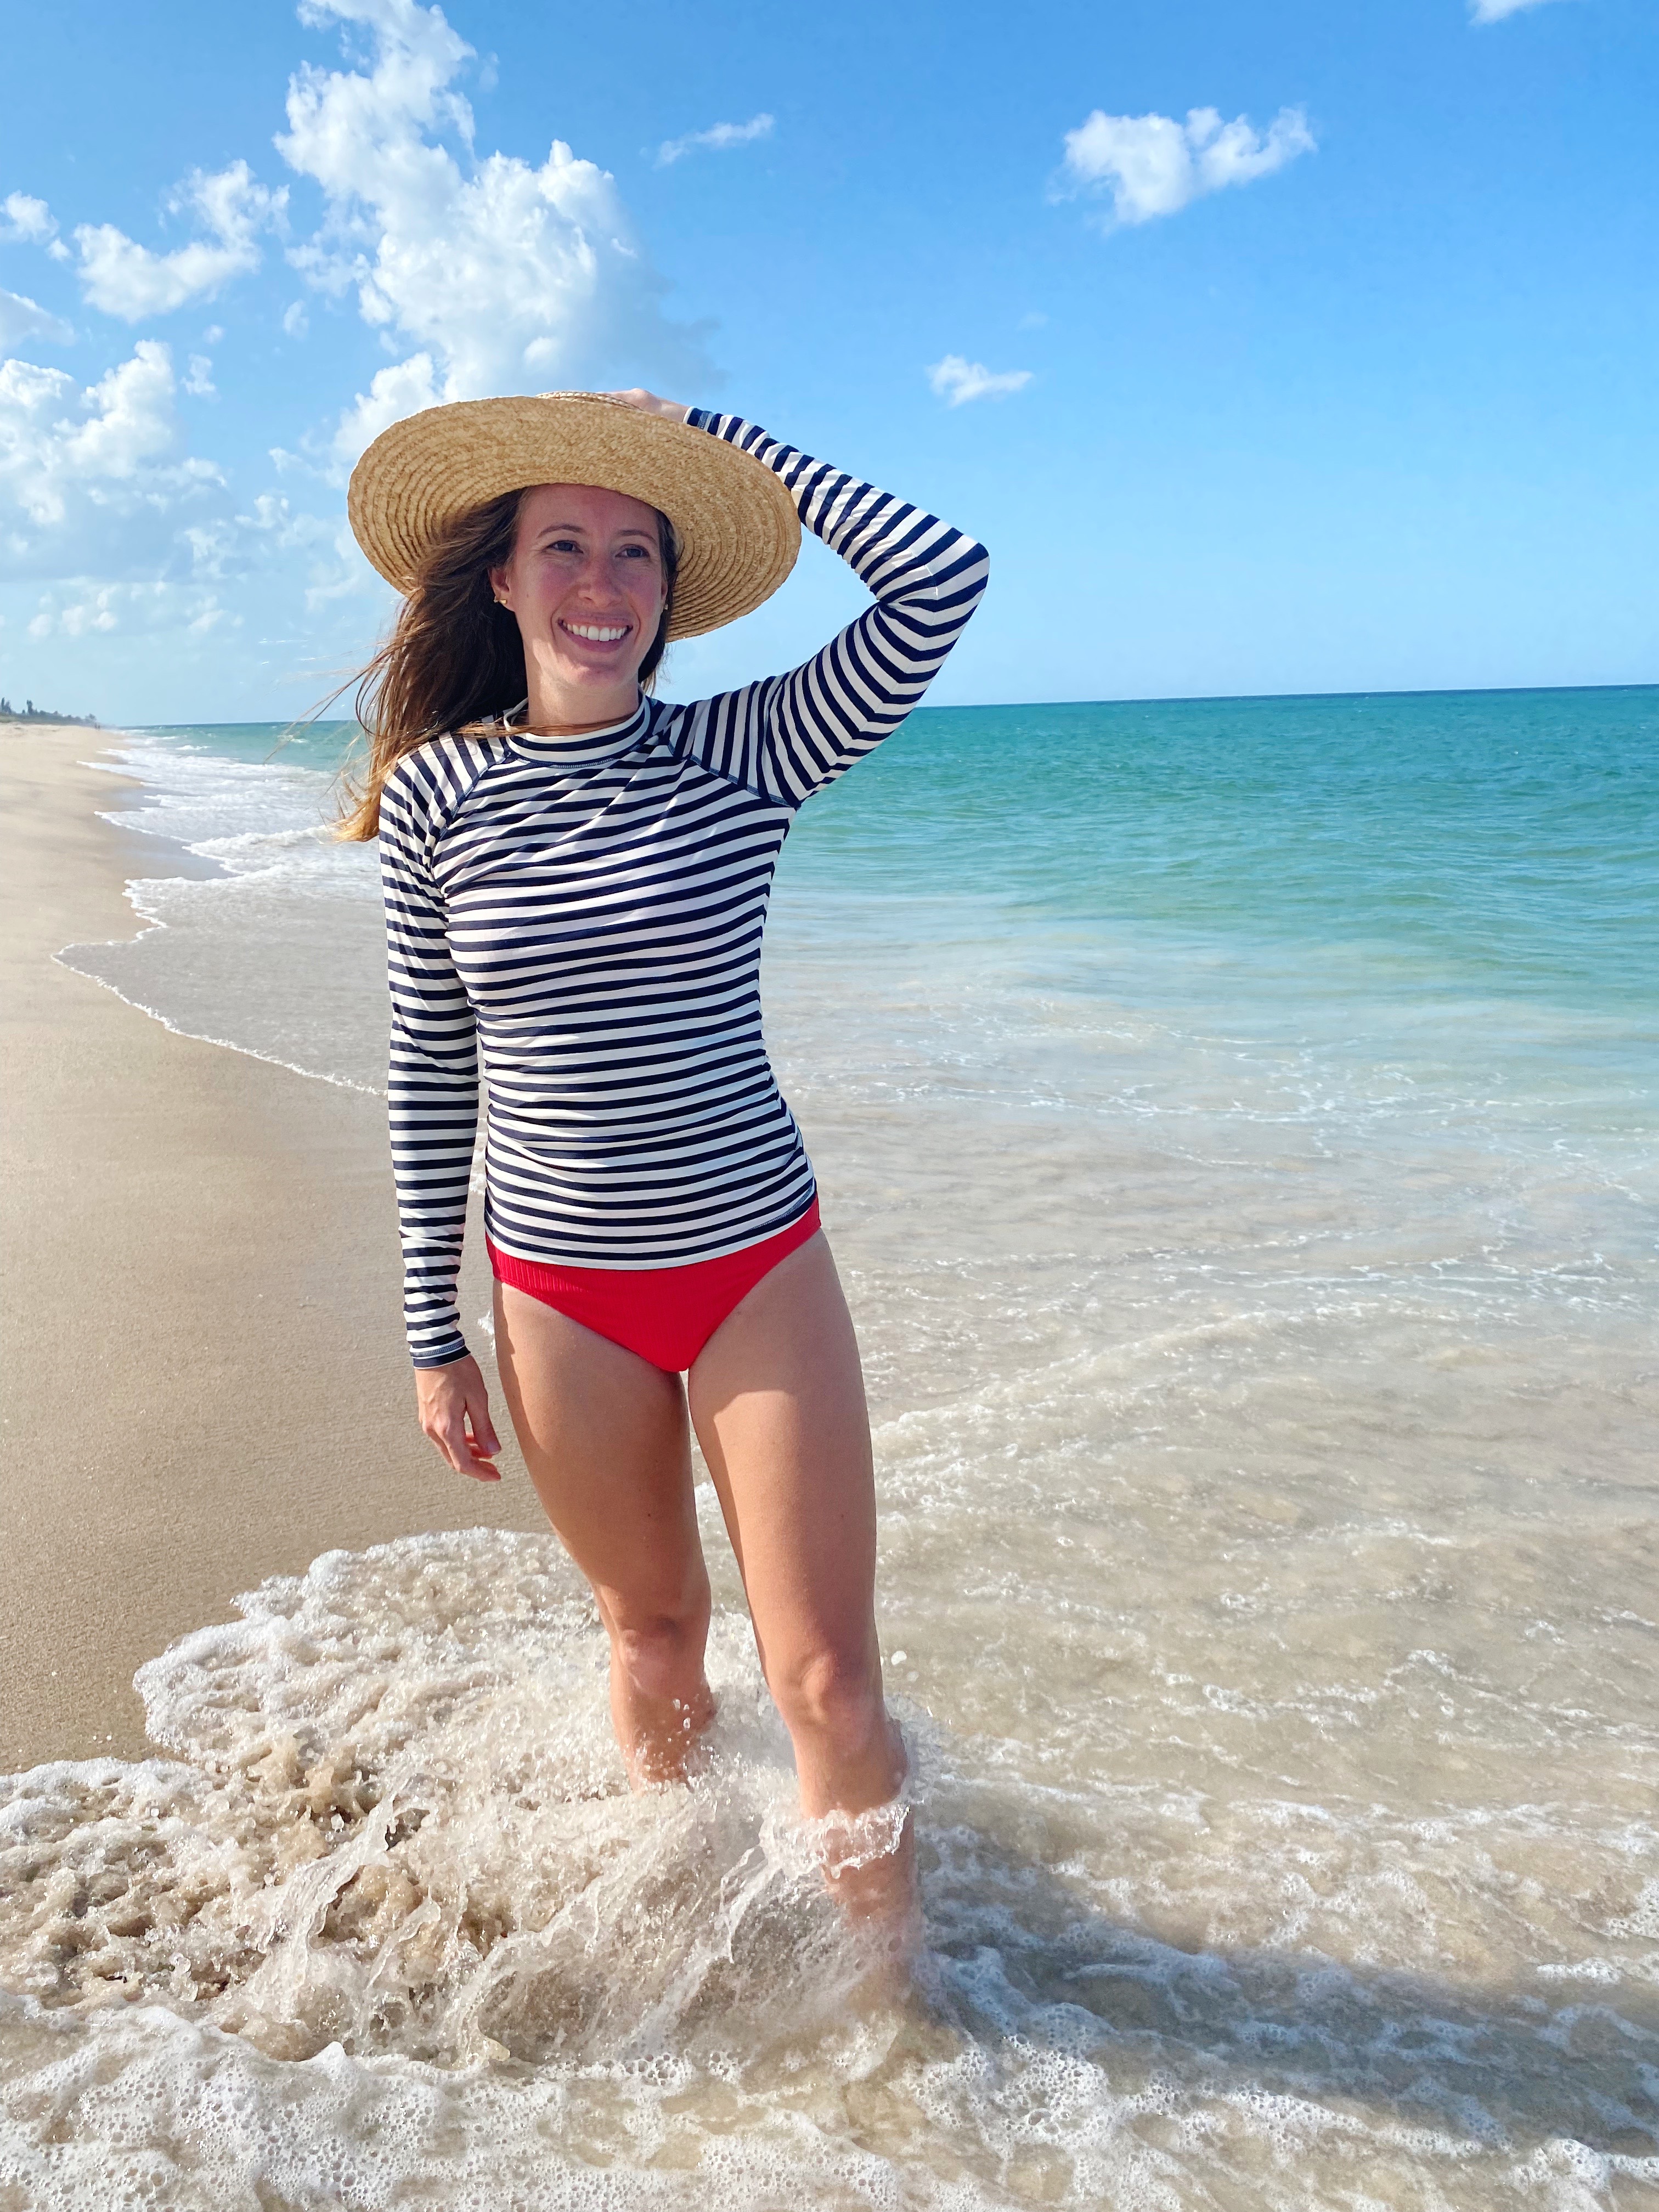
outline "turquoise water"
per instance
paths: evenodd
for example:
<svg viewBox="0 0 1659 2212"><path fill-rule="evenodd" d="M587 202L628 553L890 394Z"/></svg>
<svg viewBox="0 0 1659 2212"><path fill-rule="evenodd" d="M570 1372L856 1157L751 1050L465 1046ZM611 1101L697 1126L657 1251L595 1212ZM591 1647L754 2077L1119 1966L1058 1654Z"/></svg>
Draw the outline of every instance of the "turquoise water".
<svg viewBox="0 0 1659 2212"><path fill-rule="evenodd" d="M1394 976L1430 988L1553 998L1632 1013L1650 1028L1659 966L1659 688L922 710L889 745L804 812L791 853L800 878L816 887L973 898L1015 930L1030 921L1093 922L1193 939L1207 936L1272 955L1363 949L1379 987Z"/></svg>
<svg viewBox="0 0 1659 2212"><path fill-rule="evenodd" d="M1638 689L922 709L879 750L803 808L781 861L764 983L773 1045L797 1090L1053 1109L1181 1130L1217 1150L1295 1123L1347 1157L1354 1190L1436 1148L1442 1171L1488 1185L1495 1151L1553 1173L1564 1163L1632 1202L1577 1222L1577 1238L1633 1261L1654 1249L1659 1154L1659 689ZM146 732L161 823L231 872L227 884L149 886L143 908L169 929L113 957L99 973L185 1027L371 1088L380 1081L380 995L373 849L320 844L313 833L355 725L337 722L294 734L276 725Z"/></svg>
<svg viewBox="0 0 1659 2212"><path fill-rule="evenodd" d="M790 844L790 880L816 890L970 902L1012 931L1035 921L1109 924L1190 939L1208 935L1268 952L1364 947L1376 975L1628 1012L1650 1030L1659 971L1659 686L1612 689L1073 704L920 710L896 736L803 811ZM332 721L296 731L281 724L177 727L151 732L238 760L334 771L356 726Z"/></svg>

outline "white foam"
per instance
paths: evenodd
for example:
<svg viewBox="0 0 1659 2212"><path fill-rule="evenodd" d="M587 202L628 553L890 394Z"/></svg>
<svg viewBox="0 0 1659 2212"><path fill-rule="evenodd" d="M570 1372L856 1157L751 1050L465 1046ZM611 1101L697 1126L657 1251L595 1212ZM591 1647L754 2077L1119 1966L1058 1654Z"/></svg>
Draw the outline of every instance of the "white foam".
<svg viewBox="0 0 1659 2212"><path fill-rule="evenodd" d="M327 827L333 778L305 765L234 761L194 746L137 736L92 765L143 780L148 804L110 811L105 818L131 831L174 842L216 873L136 877L126 894L143 928L135 938L64 947L57 957L174 1031L345 1088L377 1095L383 1090L386 1013L376 855L372 846L341 844Z"/></svg>
<svg viewBox="0 0 1659 2212"><path fill-rule="evenodd" d="M188 1635L138 1675L158 1759L44 1766L0 1784L0 2184L44 2206L247 2202L559 2205L818 2203L866 2205L1325 2203L1347 2172L1381 2200L1499 2203L1517 2157L1540 2145L1537 2203L1562 2204L1568 2142L1603 2179L1659 2179L1659 2028L1632 2004L1650 1887L1604 1918L1594 2008L1576 1972L1511 1996L1491 1972L1521 1929L1510 1872L1591 1848L1571 1820L1542 1812L1406 1822L1377 1808L1128 1785L1103 1777L1045 1786L1046 1745L1079 1750L1090 1710L1060 1703L1036 1744L959 1735L902 1704L911 1740L929 1944L908 1997L867 1979L878 1960L834 1913L819 1876L827 1838L796 1820L787 1742L761 1685L745 1619L717 1613L709 1670L721 1703L708 1764L690 1789L629 1795L606 1719L603 1635L555 1540L473 1530L329 1555L241 1601L241 1619ZM1459 1925L1472 1966L1448 1977L1444 1947ZM1638 1869L1655 1839L1634 1829L1623 1847Z"/></svg>

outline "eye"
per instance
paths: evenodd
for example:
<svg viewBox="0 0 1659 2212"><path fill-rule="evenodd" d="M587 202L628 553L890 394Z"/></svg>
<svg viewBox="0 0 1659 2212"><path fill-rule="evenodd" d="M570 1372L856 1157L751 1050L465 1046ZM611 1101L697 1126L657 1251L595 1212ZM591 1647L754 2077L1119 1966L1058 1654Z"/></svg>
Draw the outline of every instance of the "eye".
<svg viewBox="0 0 1659 2212"><path fill-rule="evenodd" d="M643 560L649 562L653 556L650 547L642 544L629 544L618 549L620 556L624 558Z"/></svg>
<svg viewBox="0 0 1659 2212"><path fill-rule="evenodd" d="M568 538L560 538L550 542L547 550L562 553L579 554L581 549L576 540Z"/></svg>

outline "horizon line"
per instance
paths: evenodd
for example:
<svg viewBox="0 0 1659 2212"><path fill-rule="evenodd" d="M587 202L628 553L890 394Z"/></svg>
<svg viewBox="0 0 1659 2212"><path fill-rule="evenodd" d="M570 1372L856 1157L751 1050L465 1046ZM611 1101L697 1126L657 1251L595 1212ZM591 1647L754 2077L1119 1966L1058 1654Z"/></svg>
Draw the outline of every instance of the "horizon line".
<svg viewBox="0 0 1659 2212"><path fill-rule="evenodd" d="M1641 681L1603 684L1432 686L1363 689L1352 690L1194 694L1152 694L1104 697L961 702L951 706L920 704L905 719L921 714L1012 711L1027 708L1263 703L1286 702L1509 696L1659 690L1659 678ZM281 726L296 731L308 725L274 716L259 720L132 724L118 722L93 726L118 734L127 729L136 733L164 730ZM310 727L345 726L354 717L311 722Z"/></svg>

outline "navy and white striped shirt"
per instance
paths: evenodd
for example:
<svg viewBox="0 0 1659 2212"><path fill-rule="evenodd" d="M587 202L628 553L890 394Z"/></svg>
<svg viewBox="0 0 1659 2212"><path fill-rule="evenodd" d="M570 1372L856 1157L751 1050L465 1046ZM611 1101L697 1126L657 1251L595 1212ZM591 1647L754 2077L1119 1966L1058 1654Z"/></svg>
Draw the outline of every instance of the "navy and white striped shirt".
<svg viewBox="0 0 1659 2212"><path fill-rule="evenodd" d="M944 523L778 442L739 418L693 411L690 423L738 445L778 472L809 528L851 563L875 603L811 660L791 672L686 706L643 699L625 724L568 738L506 729L437 738L399 760L382 790L380 828L392 1011L388 1098L404 1261L407 1333L416 1366L441 1366L465 1354L455 1299L483 1066L487 1089L486 1229L501 1250L532 1262L641 1269L690 1263L735 1251L788 1227L812 1200L816 1184L798 1127L777 1087L763 1042L758 986L762 934L776 859L796 808L896 729L924 691L983 592L984 549Z"/></svg>

